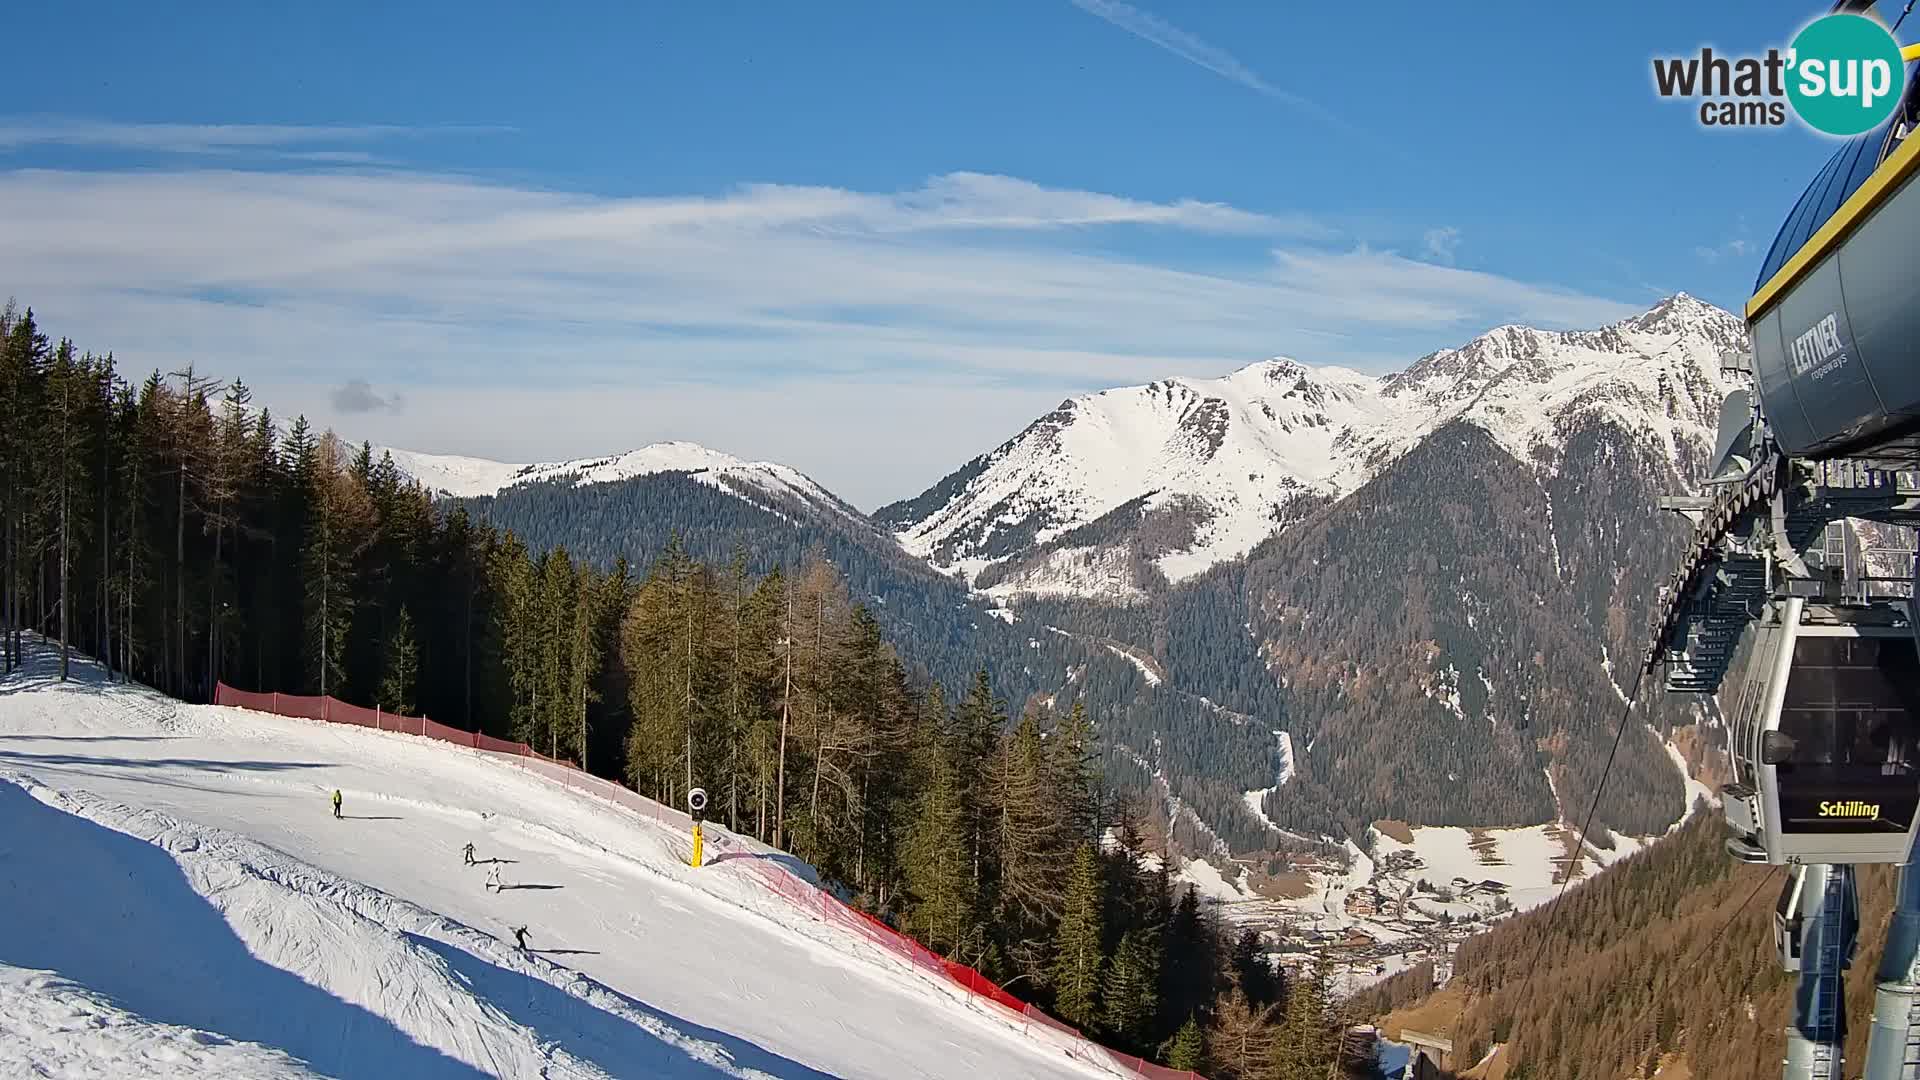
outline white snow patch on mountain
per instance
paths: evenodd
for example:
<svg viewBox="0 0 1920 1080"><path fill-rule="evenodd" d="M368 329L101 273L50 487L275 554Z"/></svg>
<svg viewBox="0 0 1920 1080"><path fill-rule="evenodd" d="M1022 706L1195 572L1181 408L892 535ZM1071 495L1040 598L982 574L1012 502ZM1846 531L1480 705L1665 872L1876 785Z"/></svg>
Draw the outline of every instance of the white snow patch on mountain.
<svg viewBox="0 0 1920 1080"><path fill-rule="evenodd" d="M1003 599L1021 595L1096 598L1119 604L1142 599L1146 595L1132 579L1127 551L1119 547L1070 546L1048 550L1035 566L1017 572L983 591L990 596ZM958 560L942 570L960 570L971 584L994 559Z"/></svg>
<svg viewBox="0 0 1920 1080"><path fill-rule="evenodd" d="M689 442L668 440L611 456L538 464L510 464L469 457L428 454L394 448L377 448L392 455L396 467L431 491L455 497L489 496L515 486L553 480L570 480L577 485L609 483L670 472L686 473L701 482L743 498L755 493L789 499L846 516L859 515L817 483L791 467L771 462L751 462Z"/></svg>
<svg viewBox="0 0 1920 1080"><path fill-rule="evenodd" d="M1687 823L1698 810L1703 802L1710 808L1719 805L1718 796L1714 791L1691 775L1684 756L1676 745L1669 739L1662 744L1680 774L1684 784L1687 806L1681 818L1668 829L1669 834Z"/></svg>
<svg viewBox="0 0 1920 1080"><path fill-rule="evenodd" d="M1274 733L1279 741L1277 755L1279 759L1278 775L1273 786L1243 793L1243 800L1252 815L1266 827L1284 833L1265 813L1263 804L1266 797L1286 784L1296 772L1292 739L1290 733L1277 729Z"/></svg>
<svg viewBox="0 0 1920 1080"><path fill-rule="evenodd" d="M1140 671L1142 676L1150 686L1158 686L1162 680L1144 660L1126 649L1109 644L1107 648L1110 652L1127 660Z"/></svg>

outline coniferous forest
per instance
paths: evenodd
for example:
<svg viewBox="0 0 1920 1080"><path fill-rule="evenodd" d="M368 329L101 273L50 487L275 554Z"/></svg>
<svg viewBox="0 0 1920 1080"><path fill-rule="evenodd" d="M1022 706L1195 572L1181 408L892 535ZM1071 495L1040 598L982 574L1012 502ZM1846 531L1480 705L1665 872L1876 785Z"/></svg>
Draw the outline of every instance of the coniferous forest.
<svg viewBox="0 0 1920 1080"><path fill-rule="evenodd" d="M1324 1077L1341 1050L1323 973L1283 981L1263 959L1255 934L1229 935L1190 890L1178 894L1165 870L1147 870L1138 812L1101 775L1102 742L1083 700L1009 711L985 667L954 688L918 677L824 557L750 573L746 556L703 562L677 538L648 566L597 566L559 547L538 551L459 507L436 503L385 458L255 403L246 385L187 370L128 378L112 356L82 352L9 303L0 321L0 667L12 673L28 648L56 647L63 679L79 654L99 658L112 673L189 701L208 701L216 681L251 690L317 693L520 741L676 806L690 785L707 789L714 819L806 858L862 907L1117 1048L1226 1078Z"/></svg>

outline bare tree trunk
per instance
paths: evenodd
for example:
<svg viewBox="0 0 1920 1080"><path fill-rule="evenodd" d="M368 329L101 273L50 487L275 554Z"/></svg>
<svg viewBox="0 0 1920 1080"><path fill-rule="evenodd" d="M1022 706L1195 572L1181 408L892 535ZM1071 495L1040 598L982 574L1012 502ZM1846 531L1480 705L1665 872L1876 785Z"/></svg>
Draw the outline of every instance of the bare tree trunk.
<svg viewBox="0 0 1920 1080"><path fill-rule="evenodd" d="M330 575L332 556L330 533L331 512L327 501L331 493L325 491L321 497L322 531L322 590L321 621L319 625L320 647L320 675L319 682L320 694L323 698L328 694L327 680L329 661L330 624L328 617L328 608L330 596Z"/></svg>
<svg viewBox="0 0 1920 1080"><path fill-rule="evenodd" d="M61 654L60 667L60 681L67 681L70 674L70 590L69 583L70 555L70 450L72 441L69 390L72 375L70 370L62 380L61 405L61 438L59 592Z"/></svg>
<svg viewBox="0 0 1920 1080"><path fill-rule="evenodd" d="M183 446L181 463L178 468L178 494L176 520L176 640L175 686L177 690L183 689L186 676L186 627L184 553L184 501L186 473Z"/></svg>
<svg viewBox="0 0 1920 1080"><path fill-rule="evenodd" d="M110 579L110 545L111 537L109 508L111 504L110 471L110 441L112 389L110 381L105 388L107 420L102 431L101 479L99 493L101 513L101 573L98 605L96 613L96 635L101 657L106 665L110 684L113 680L115 663L111 633L112 613Z"/></svg>
<svg viewBox="0 0 1920 1080"><path fill-rule="evenodd" d="M728 823L730 829L738 831L738 801L740 781L739 749L744 733L741 717L741 663L742 609L745 591L743 575L735 574L736 587L731 656L732 681L731 685L728 782Z"/></svg>
<svg viewBox="0 0 1920 1080"><path fill-rule="evenodd" d="M786 848L785 835L784 808L785 785L784 781L792 694L793 629L791 583L787 582L785 632L785 668L776 787L776 813L774 846L782 849Z"/></svg>
<svg viewBox="0 0 1920 1080"><path fill-rule="evenodd" d="M824 693L823 681L822 650L824 631L824 607L825 589L816 591L816 627L813 674L816 688L815 723L817 733L813 783L809 810L816 850L821 832L819 824L819 798L821 775L826 754L827 736L831 723L831 706L817 699Z"/></svg>
<svg viewBox="0 0 1920 1080"><path fill-rule="evenodd" d="M221 609L218 590L223 543L224 502L216 507L215 526L215 546L209 581L208 675L207 680L207 693L211 694L219 675L219 668Z"/></svg>
<svg viewBox="0 0 1920 1080"><path fill-rule="evenodd" d="M690 792L694 785L692 765L693 761L693 748L692 731L694 718L693 677L694 655L692 591L693 574L688 571L683 588L683 602L686 618L686 658L685 681L686 790Z"/></svg>

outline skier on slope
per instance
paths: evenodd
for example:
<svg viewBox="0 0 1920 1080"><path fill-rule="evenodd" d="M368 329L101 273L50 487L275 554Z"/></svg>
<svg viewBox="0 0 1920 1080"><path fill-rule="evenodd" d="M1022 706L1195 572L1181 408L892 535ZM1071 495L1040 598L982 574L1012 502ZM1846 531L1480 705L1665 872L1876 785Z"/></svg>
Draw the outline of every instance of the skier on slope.
<svg viewBox="0 0 1920 1080"><path fill-rule="evenodd" d="M332 793L331 801L333 817L337 819L341 818L342 793L336 788Z"/></svg>
<svg viewBox="0 0 1920 1080"><path fill-rule="evenodd" d="M526 937L528 927L524 925L513 930L513 933L517 941L519 949L523 952L528 952Z"/></svg>
<svg viewBox="0 0 1920 1080"><path fill-rule="evenodd" d="M485 886L490 891L499 891L504 888L499 867L496 862L490 869Z"/></svg>
<svg viewBox="0 0 1920 1080"><path fill-rule="evenodd" d="M464 861L466 866L472 866L476 864L475 849L473 842L469 842L465 845L464 852Z"/></svg>

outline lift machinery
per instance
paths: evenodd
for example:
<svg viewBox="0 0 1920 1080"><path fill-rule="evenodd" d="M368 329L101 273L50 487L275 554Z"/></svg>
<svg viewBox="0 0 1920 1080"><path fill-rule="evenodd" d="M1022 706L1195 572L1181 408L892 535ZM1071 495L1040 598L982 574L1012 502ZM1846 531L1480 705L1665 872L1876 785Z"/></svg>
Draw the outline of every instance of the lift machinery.
<svg viewBox="0 0 1920 1080"><path fill-rule="evenodd" d="M1722 790L1730 854L1743 861L1791 868L1773 917L1780 962L1799 979L1783 1072L1787 1080L1839 1080L1846 1032L1843 979L1859 935L1854 866L1871 862L1901 865L1897 907L1880 969L1865 1078L1920 1080L1920 866L1912 860L1920 807L1920 635L1912 541L1900 552L1872 552L1879 526L1920 527L1920 183L1920 139L1908 138L1920 120L1920 91L1910 70L1904 99L1884 125L1843 143L1798 201L1768 253L1746 311L1752 353L1724 359L1725 372L1738 386L1723 403L1713 463L1700 495L1662 501L1696 523L1682 565L1662 590L1647 664L1660 671L1666 692L1714 697L1728 728L1732 778ZM1865 13L1873 4L1842 0L1833 11Z"/></svg>

